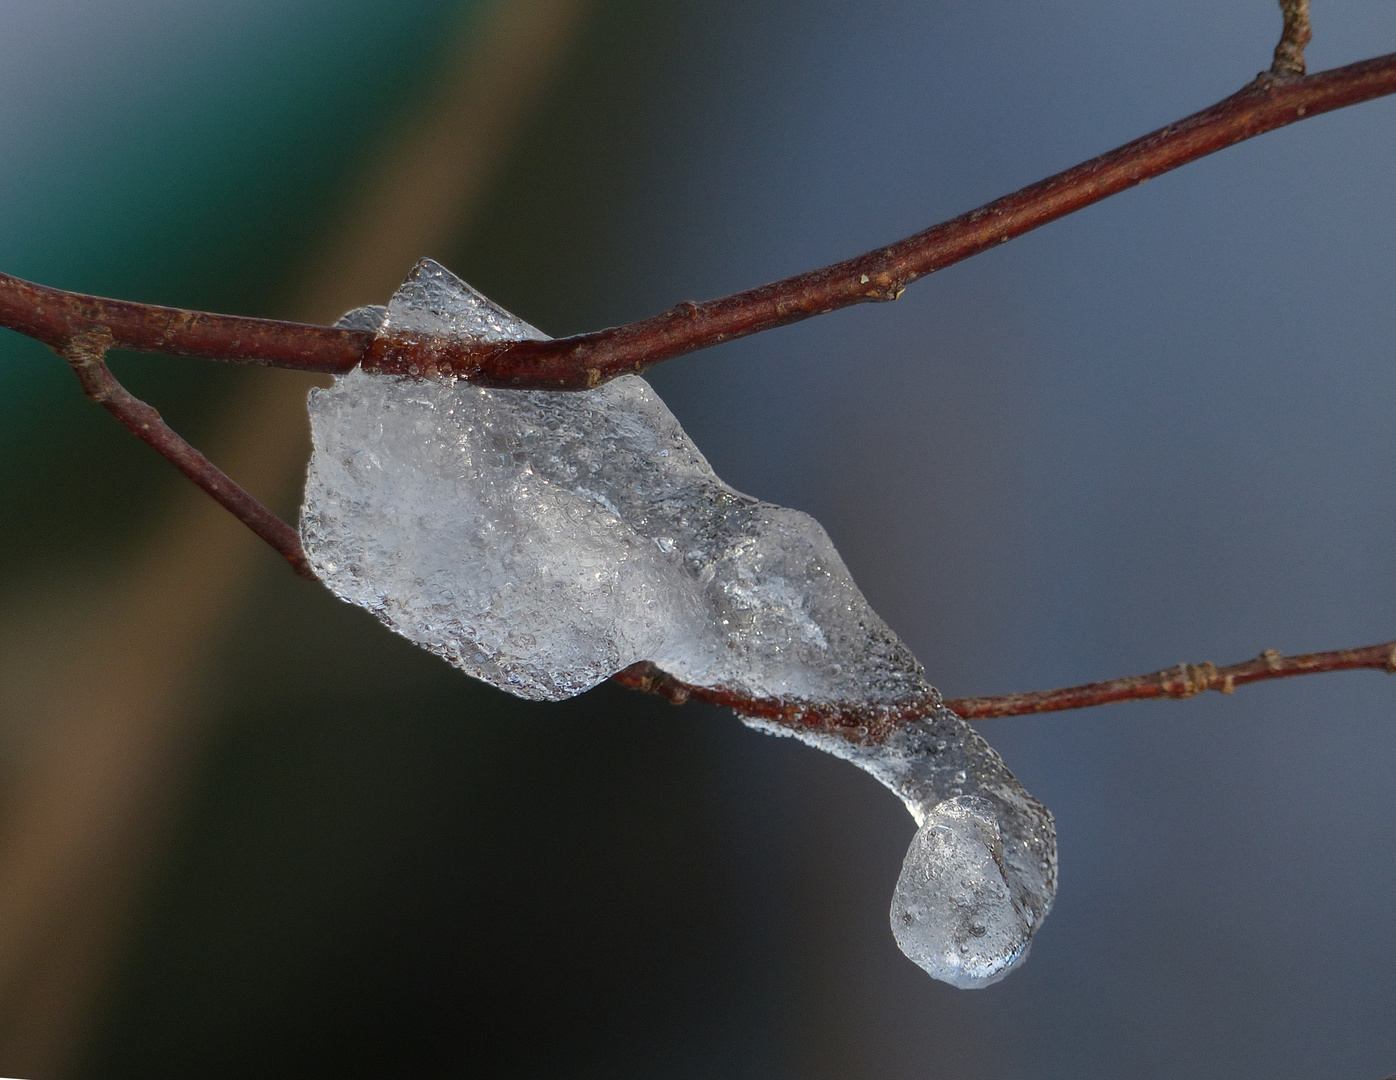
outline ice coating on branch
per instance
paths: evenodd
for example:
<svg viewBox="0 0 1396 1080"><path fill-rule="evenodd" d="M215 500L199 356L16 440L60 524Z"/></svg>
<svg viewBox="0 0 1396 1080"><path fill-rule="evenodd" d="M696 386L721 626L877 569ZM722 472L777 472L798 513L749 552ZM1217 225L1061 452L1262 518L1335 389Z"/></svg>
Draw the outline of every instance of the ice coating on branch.
<svg viewBox="0 0 1396 1080"><path fill-rule="evenodd" d="M684 683L815 707L879 708L935 695L913 655L869 607L821 526L806 514L754 500L724 485L645 381L631 375L587 392L492 390L462 381L400 379L354 371L310 397L314 449L300 526L314 572L340 597L368 609L391 628L478 678L522 697L553 701L580 693L639 660L648 660ZM932 974L960 986L986 985L1018 961L1050 904L1055 882L1055 848L1050 815L1017 784L996 754L958 717L943 708L874 746L756 721L754 726L796 736L862 766L903 798L919 825L893 903L893 929L904 952ZM413 335L500 341L544 337L430 260L423 260L385 308L357 309L341 324Z"/></svg>
<svg viewBox="0 0 1396 1080"><path fill-rule="evenodd" d="M646 382L632 375L585 393L492 390L464 382L404 381L355 371L311 397L314 449L301 527L316 573L339 595L376 613L387 625L474 675L523 697L555 701L582 692L632 663L649 659L685 683L732 688L749 696L831 702L890 702L928 691L919 663L865 602L822 527L805 514L755 500L724 485ZM434 263L417 268L386 309L385 320L399 334L468 336L493 341L543 335L495 306ZM375 314L359 311L350 318L371 325Z"/></svg>

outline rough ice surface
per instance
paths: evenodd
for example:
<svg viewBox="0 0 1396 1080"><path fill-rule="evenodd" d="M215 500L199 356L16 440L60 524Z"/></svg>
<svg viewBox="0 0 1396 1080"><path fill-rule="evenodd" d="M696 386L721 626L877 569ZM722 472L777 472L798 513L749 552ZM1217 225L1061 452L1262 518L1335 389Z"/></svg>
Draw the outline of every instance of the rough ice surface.
<svg viewBox="0 0 1396 1080"><path fill-rule="evenodd" d="M464 382L406 381L355 371L311 397L314 450L301 524L312 566L335 593L376 613L387 625L481 679L524 697L554 701L582 692L632 663L648 659L686 683L729 688L750 696L830 702L889 702L930 691L917 661L863 599L822 527L805 514L758 501L724 485L645 381L626 376L587 393L492 390ZM543 335L495 306L438 266L420 265L381 317L398 333L472 336L494 341ZM346 318L370 326L378 313L361 310Z"/></svg>
<svg viewBox="0 0 1396 1080"><path fill-rule="evenodd" d="M631 375L586 392L494 390L459 381L401 379L355 371L310 395L313 452L300 526L314 572L341 598L370 610L389 627L482 680L522 697L554 701L583 692L636 661L649 660L684 683L816 707L888 707L934 694L914 656L867 604L821 526L803 513L758 501L724 485L645 381ZM1020 960L1055 891L1055 844L1050 815L1017 784L1000 759L958 716L944 709L900 728L882 745L862 745L834 735L751 721L755 727L796 737L859 764L903 798L919 826L893 899L892 928L903 951L932 975L960 986L988 985ZM422 260L386 308L357 309L340 324L398 333L498 341L545 337L430 260Z"/></svg>

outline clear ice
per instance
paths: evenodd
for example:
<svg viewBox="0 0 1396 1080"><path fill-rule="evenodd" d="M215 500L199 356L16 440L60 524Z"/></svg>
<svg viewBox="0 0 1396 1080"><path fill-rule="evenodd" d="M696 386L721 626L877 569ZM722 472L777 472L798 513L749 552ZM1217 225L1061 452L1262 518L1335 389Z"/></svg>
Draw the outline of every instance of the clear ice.
<svg viewBox="0 0 1396 1080"><path fill-rule="evenodd" d="M898 724L882 744L856 743L837 734L749 719L745 722L771 734L792 737L858 765L903 800L918 828L907 851L889 913L892 932L903 953L935 978L962 988L980 988L998 981L1027 956L1031 938L1048 913L1056 888L1056 838L1052 814L1020 785L999 756L958 714L942 706L920 720Z"/></svg>
<svg viewBox="0 0 1396 1080"><path fill-rule="evenodd" d="M648 660L684 683L820 709L874 710L937 699L914 656L867 604L822 527L803 513L759 501L725 486L644 379L628 375L586 392L493 390L463 381L401 379L355 371L310 394L313 451L301 521L301 536L314 571L337 596L370 610L389 627L479 679L524 698L555 701L583 692L637 661ZM918 826L893 897L891 928L902 951L933 976L963 988L992 984L1023 958L1055 892L1055 836L1050 814L1017 783L998 756L958 715L940 706L874 746L821 731L748 719L754 727L799 739L856 763L902 797ZM430 260L420 262L387 307L351 311L340 324L410 336L468 338L492 342L545 337Z"/></svg>

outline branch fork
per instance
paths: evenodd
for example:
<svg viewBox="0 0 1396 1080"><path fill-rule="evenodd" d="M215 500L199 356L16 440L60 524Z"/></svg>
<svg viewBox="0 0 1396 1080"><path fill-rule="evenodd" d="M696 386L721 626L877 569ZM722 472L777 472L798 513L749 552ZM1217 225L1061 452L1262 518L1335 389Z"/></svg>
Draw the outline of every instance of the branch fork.
<svg viewBox="0 0 1396 1080"><path fill-rule="evenodd" d="M315 581L297 532L172 430L154 408L130 394L111 372L104 357L113 348L339 374L355 369L410 378L462 378L498 388L584 390L624 374L637 373L661 361L858 303L895 300L916 280L1208 154L1310 116L1396 93L1396 52L1310 76L1303 53L1312 36L1308 0L1280 0L1285 26L1270 69L1245 88L1208 108L1024 189L875 251L735 295L704 302L683 301L668 311L632 324L568 338L490 344L338 327L324 327L111 300L50 288L0 273L0 324L41 341L67 360L85 392L277 550L299 575ZM1396 641L1363 648L1285 657L1273 650L1235 665L1185 664L1149 674L1048 691L951 700L944 703L966 718L1019 715L1148 698L1187 698L1211 690L1229 694L1247 682L1358 668L1396 672ZM942 704L938 693L891 709L868 707L821 711L790 702L747 700L732 694L687 686L649 664L637 664L615 676L616 682L681 703L696 697L792 726L838 731L857 742L880 742L898 725L924 716Z"/></svg>
<svg viewBox="0 0 1396 1080"><path fill-rule="evenodd" d="M86 396L103 407L254 532L286 559L296 573L309 580L318 580L310 568L297 531L213 464L209 459L170 428L156 409L131 394L116 378L104 360L114 341L110 327L98 324L75 333L60 345L51 347L70 364Z"/></svg>

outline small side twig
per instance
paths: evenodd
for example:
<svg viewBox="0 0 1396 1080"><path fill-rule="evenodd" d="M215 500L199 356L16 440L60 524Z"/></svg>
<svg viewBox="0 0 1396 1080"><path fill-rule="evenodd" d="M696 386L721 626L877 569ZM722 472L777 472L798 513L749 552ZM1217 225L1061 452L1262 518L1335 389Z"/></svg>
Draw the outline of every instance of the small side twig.
<svg viewBox="0 0 1396 1080"><path fill-rule="evenodd" d="M105 408L128 428L287 559L295 573L310 580L318 580L310 568L297 531L219 469L212 462L169 427L156 409L132 395L114 376L104 360L113 343L110 331L103 328L77 334L54 349L70 364L87 397Z"/></svg>
<svg viewBox="0 0 1396 1080"><path fill-rule="evenodd" d="M1281 38L1274 51L1272 65L1268 74L1277 79L1306 76L1305 49L1312 39L1312 33L1309 10L1310 0L1278 0L1283 16L1283 29Z"/></svg>

